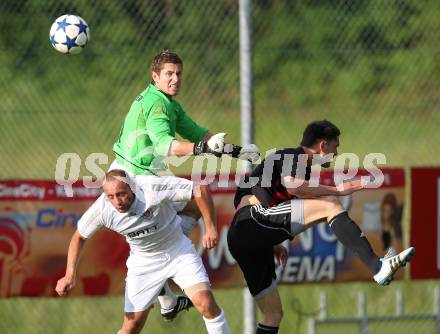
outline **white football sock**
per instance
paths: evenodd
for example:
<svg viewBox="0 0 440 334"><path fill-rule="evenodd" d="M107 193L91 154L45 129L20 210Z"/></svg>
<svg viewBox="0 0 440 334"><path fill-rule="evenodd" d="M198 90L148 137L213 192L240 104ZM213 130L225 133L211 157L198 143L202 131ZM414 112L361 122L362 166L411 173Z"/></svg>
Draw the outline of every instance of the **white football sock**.
<svg viewBox="0 0 440 334"><path fill-rule="evenodd" d="M223 310L222 309L220 315L215 318L211 319L208 319L204 317L203 318L205 322L206 327L209 334L229 334L231 333L226 320Z"/></svg>
<svg viewBox="0 0 440 334"><path fill-rule="evenodd" d="M163 286L165 293L162 295L158 296L158 299L162 309L168 310L173 308L176 305L177 301L177 296L173 293L168 284L168 282L165 282L164 287Z"/></svg>

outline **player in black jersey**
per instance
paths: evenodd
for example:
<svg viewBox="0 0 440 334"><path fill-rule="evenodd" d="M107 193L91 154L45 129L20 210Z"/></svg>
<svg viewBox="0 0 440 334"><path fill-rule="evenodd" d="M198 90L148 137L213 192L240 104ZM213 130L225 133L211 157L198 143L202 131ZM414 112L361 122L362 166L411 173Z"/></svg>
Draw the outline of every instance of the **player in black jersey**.
<svg viewBox="0 0 440 334"><path fill-rule="evenodd" d="M351 220L339 201L338 196L347 195L365 188L367 184L360 179L345 182L337 187L322 185L311 177L311 166L316 164L329 168L331 159L337 154L340 130L330 122L325 120L312 122L305 128L301 144L298 148L289 148L280 150L269 156L247 177L242 180L234 198L234 204L237 210L228 232L228 245L232 255L237 261L243 273L249 289L264 317L257 327L257 334L268 333L277 333L282 316L281 301L276 287L275 258L284 265L288 255L286 249L279 244L321 222L327 221L340 242L358 256L371 272L376 282L381 285L388 285L393 279L394 273L409 261L415 250L411 247L392 257L380 258L374 253L368 241L356 223Z"/></svg>

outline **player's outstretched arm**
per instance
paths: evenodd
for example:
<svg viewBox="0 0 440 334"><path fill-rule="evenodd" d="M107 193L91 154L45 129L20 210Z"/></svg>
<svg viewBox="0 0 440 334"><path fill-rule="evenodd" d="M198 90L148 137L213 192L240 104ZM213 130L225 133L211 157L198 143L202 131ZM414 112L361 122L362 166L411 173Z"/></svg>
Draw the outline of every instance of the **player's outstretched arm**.
<svg viewBox="0 0 440 334"><path fill-rule="evenodd" d="M194 185L193 194L198 207L199 207L201 213L204 221L206 231L203 237L203 245L206 249L210 249L216 246L218 241L218 236L216 218L214 205L212 197L209 190L208 186L204 185Z"/></svg>
<svg viewBox="0 0 440 334"><path fill-rule="evenodd" d="M366 188L367 184L364 180L360 179L351 180L351 181L344 182L337 186L329 186L325 185L311 186L308 181L297 179L291 176L284 176L284 185L290 195L294 195L300 197L310 198L324 196L343 196L348 195L356 191Z"/></svg>
<svg viewBox="0 0 440 334"><path fill-rule="evenodd" d="M85 243L86 239L81 236L76 230L71 239L69 246L67 258L67 263L65 276L58 280L55 290L59 296L65 296L73 288L75 284L77 268L79 263L81 253Z"/></svg>

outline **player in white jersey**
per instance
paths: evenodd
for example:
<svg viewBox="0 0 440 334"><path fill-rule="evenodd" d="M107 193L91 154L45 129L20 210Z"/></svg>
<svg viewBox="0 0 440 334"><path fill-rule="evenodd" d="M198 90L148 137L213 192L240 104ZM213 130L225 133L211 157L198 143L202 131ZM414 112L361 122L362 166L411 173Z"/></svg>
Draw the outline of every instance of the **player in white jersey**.
<svg viewBox="0 0 440 334"><path fill-rule="evenodd" d="M201 216L197 206L194 204L194 200L187 202L174 202L174 206L179 215L181 219L180 224L184 234L187 236L189 236L196 226L198 220ZM129 177L136 177L136 175L130 171L124 166L118 163L115 159L110 166L108 171L119 169L117 170L122 170L126 172Z"/></svg>
<svg viewBox="0 0 440 334"><path fill-rule="evenodd" d="M104 192L85 213L78 222L78 228L72 238L69 246L65 276L57 282L56 291L61 297L74 287L77 268L84 243L101 227L106 227L120 234L124 235L130 247L130 254L127 260L127 272L125 292L125 314L121 333L140 333L148 316L149 311L167 279L171 278L189 297L197 310L202 314L208 333L213 334L230 333L223 311L216 303L210 287L209 280L201 259L191 242L182 232L174 203L189 201L193 195L205 221L206 231L216 229L212 199L205 186L193 186L193 182L181 178L149 176L128 177L123 170L112 170L106 174L103 186ZM215 246L215 241L212 237L213 233L206 233L203 240L204 247L209 249Z"/></svg>
<svg viewBox="0 0 440 334"><path fill-rule="evenodd" d="M160 306L160 311L164 320L169 321L173 320L180 311L187 310L193 306L189 298L182 295L176 295L170 288L168 282L165 282L164 286L159 295L158 299ZM192 232L196 226L201 214L196 204L192 200L189 202L174 202L173 204L180 218L180 226L184 234L188 237ZM136 175L115 159L110 166L108 171L117 169L125 171L129 177L134 177ZM213 242L217 242L217 237L216 230L210 232L216 234L211 236Z"/></svg>

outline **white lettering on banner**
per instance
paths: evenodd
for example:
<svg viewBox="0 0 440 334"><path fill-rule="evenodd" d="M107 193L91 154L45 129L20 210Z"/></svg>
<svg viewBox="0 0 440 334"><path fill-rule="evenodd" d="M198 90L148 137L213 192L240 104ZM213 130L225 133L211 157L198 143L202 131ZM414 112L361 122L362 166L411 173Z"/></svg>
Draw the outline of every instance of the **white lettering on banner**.
<svg viewBox="0 0 440 334"><path fill-rule="evenodd" d="M385 176L384 174L384 185L390 185L391 183L391 176L390 174L386 174Z"/></svg>
<svg viewBox="0 0 440 334"><path fill-rule="evenodd" d="M44 187L39 187L24 183L16 187L8 187L10 186L0 184L0 198L4 197L25 198L33 197L34 198L44 199L46 190Z"/></svg>
<svg viewBox="0 0 440 334"><path fill-rule="evenodd" d="M312 250L314 242L313 241L313 229L308 229L299 235L299 238L301 246L304 250L306 252L308 252Z"/></svg>
<svg viewBox="0 0 440 334"><path fill-rule="evenodd" d="M324 241L330 243L332 243L336 241L337 239L334 233L332 233L330 229L329 231L326 224L319 224L317 227L319 234Z"/></svg>
<svg viewBox="0 0 440 334"><path fill-rule="evenodd" d="M334 254L329 255L317 256L304 255L298 256L289 256L285 267L279 266L276 270L278 279L282 282L286 283L309 282L315 282L325 280L334 280L336 275L336 263L344 261L344 246L338 241L336 237L328 227L327 224L320 224L314 229L309 229L305 231L298 236L300 245L304 252L311 252L315 246L315 241L335 245ZM314 231L317 232L315 236Z"/></svg>
<svg viewBox="0 0 440 334"><path fill-rule="evenodd" d="M102 188L88 188L81 186L76 186L78 187L72 186L70 189L71 193L69 195L66 191L65 187L60 185L56 185L55 188L55 192L57 197L98 197L102 192Z"/></svg>
<svg viewBox="0 0 440 334"><path fill-rule="evenodd" d="M285 266L286 267L278 267L277 272L277 276L281 282L288 283L305 282L303 281L314 282L325 280L335 280L335 275L336 261L335 257L330 255L323 258L319 257L301 256L302 257L295 256L289 257Z"/></svg>
<svg viewBox="0 0 440 334"><path fill-rule="evenodd" d="M440 271L440 178L438 178L437 181L437 269L439 269Z"/></svg>
<svg viewBox="0 0 440 334"><path fill-rule="evenodd" d="M328 243L336 243L336 257L337 261L343 261L344 253L344 246L339 242L337 242L336 236L329 230L327 230L327 224L320 224L315 228L317 228L318 234L322 240ZM309 252L313 249L314 245L314 240L313 229L308 229L299 235L299 238L301 246L305 252Z"/></svg>

